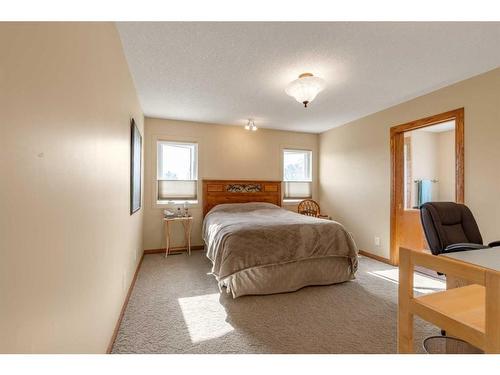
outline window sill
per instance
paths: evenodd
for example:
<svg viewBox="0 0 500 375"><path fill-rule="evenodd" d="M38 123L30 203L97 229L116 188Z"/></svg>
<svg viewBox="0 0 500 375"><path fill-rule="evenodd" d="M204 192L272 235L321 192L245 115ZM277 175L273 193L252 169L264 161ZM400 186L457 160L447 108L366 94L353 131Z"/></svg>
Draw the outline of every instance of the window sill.
<svg viewBox="0 0 500 375"><path fill-rule="evenodd" d="M305 199L308 199L306 198L302 199L284 199L282 203L284 204L282 205L296 205Z"/></svg>
<svg viewBox="0 0 500 375"><path fill-rule="evenodd" d="M164 200L158 201L157 199L156 203L156 207L167 207L179 205L188 204L190 208L198 206L199 202L198 200Z"/></svg>

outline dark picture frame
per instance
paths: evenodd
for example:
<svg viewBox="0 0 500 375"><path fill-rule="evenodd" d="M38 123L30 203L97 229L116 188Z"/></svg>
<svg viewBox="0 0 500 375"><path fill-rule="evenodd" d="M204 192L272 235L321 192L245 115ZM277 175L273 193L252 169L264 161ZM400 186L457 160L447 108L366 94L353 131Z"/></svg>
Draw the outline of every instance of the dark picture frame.
<svg viewBox="0 0 500 375"><path fill-rule="evenodd" d="M131 147L130 170L130 216L141 209L141 196L142 174L142 135L137 127L134 119L132 117L131 122Z"/></svg>

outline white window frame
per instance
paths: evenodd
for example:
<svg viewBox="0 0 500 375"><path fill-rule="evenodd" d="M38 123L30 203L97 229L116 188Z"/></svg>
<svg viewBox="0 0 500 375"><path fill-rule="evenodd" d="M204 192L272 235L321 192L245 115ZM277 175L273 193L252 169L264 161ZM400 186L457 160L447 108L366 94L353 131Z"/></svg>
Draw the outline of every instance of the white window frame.
<svg viewBox="0 0 500 375"><path fill-rule="evenodd" d="M283 146L281 149L281 162L282 176L283 184L286 184L288 182L306 182L310 183L311 196L308 198L313 198L313 182L314 178L313 175L314 169L314 165L313 160L314 154L313 150L305 148L298 147L294 147ZM306 152L309 153L309 179L303 180L289 180L291 181L285 179L285 151L294 151L302 153ZM304 199L298 198L287 198L283 197L283 204L291 204L298 203Z"/></svg>
<svg viewBox="0 0 500 375"><path fill-rule="evenodd" d="M153 175L153 197L154 207L159 208L163 208L186 203L190 204L190 207L198 207L200 200L199 167L200 146L198 141L189 139L177 140L176 138L153 136L153 150L155 157L154 156ZM197 199L180 199L158 200L158 180L161 162L160 159L160 144L178 144L195 145L195 156L192 162L191 171L193 180L196 181L196 187Z"/></svg>

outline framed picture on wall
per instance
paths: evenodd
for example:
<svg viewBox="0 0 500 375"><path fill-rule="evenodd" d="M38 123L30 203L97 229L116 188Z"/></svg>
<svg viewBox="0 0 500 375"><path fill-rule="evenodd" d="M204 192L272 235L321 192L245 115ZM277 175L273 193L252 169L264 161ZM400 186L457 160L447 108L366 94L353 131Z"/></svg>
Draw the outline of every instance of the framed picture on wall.
<svg viewBox="0 0 500 375"><path fill-rule="evenodd" d="M131 119L131 153L130 168L131 166L130 175L130 213L131 215L137 211L141 208L141 180L142 172L141 174L142 150L142 137L135 123L135 119Z"/></svg>

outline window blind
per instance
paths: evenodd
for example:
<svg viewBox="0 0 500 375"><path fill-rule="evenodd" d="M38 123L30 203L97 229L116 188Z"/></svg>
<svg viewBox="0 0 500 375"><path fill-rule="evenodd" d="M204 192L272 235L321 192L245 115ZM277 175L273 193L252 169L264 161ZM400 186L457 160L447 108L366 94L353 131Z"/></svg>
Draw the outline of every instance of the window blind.
<svg viewBox="0 0 500 375"><path fill-rule="evenodd" d="M312 191L311 182L286 181L285 184L284 199L304 199L312 197Z"/></svg>
<svg viewBox="0 0 500 375"><path fill-rule="evenodd" d="M197 200L197 180L158 180L158 200Z"/></svg>

